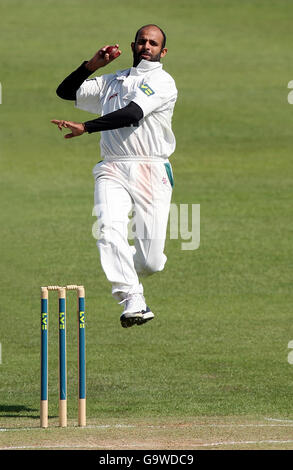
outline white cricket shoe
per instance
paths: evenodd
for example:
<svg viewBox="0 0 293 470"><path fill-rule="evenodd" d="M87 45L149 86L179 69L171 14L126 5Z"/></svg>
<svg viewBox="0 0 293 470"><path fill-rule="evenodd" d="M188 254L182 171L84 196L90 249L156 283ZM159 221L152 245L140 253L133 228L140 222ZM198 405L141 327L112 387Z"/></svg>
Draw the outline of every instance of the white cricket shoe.
<svg viewBox="0 0 293 470"><path fill-rule="evenodd" d="M125 303L125 307L123 312L120 317L121 325L124 328L132 327L134 325L141 325L154 318L154 314L146 304L143 294L129 294L121 303Z"/></svg>

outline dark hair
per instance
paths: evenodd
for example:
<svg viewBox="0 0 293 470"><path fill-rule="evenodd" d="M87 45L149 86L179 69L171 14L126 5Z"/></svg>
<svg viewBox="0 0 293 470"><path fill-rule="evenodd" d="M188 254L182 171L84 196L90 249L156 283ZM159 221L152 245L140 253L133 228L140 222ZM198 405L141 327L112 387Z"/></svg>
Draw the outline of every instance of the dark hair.
<svg viewBox="0 0 293 470"><path fill-rule="evenodd" d="M166 35L162 29L158 26L154 24L149 24L142 26L136 33L135 37L135 41L134 42L136 43L138 36L141 30L145 28L151 27L155 27L160 30L163 36L162 49L165 47L166 43Z"/></svg>

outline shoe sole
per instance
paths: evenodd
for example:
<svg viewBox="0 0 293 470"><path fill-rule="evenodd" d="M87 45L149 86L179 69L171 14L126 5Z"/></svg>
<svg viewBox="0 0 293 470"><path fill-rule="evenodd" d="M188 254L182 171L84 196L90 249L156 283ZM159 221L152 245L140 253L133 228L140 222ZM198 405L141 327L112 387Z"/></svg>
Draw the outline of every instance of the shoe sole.
<svg viewBox="0 0 293 470"><path fill-rule="evenodd" d="M151 312L147 312L144 314L140 313L132 314L134 313L128 314L122 314L120 318L122 328L127 328L131 327L135 325L139 326L144 324L154 318L154 314Z"/></svg>

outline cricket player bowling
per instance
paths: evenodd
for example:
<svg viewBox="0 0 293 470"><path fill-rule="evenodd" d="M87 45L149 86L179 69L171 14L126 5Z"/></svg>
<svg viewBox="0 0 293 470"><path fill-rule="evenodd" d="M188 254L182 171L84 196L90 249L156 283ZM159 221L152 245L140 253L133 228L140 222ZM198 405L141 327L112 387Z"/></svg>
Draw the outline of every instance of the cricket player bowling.
<svg viewBox="0 0 293 470"><path fill-rule="evenodd" d="M177 90L173 78L164 70L160 61L167 53L165 33L156 25L150 24L142 27L138 30L131 45L133 60L132 67L112 73L89 78L93 73L119 58L121 51L118 45L101 47L90 60L84 62L66 78L57 88L57 95L62 99L75 101L75 107L101 117L81 123L55 119L51 121L60 129L67 128L70 132L65 135L66 139L96 132L101 132L100 147L102 160L94 166L93 173L95 182L94 201L99 229L98 246L101 264L105 274L112 287L112 295L122 305L123 311L120 317L121 326L125 328L146 323L154 318L154 314L146 303L141 277L163 270L167 259L164 250L173 183L173 175L169 158L175 149L175 139L171 125L173 112L177 97ZM129 244L128 235L129 215L132 210L134 216L135 226L133 246Z"/></svg>

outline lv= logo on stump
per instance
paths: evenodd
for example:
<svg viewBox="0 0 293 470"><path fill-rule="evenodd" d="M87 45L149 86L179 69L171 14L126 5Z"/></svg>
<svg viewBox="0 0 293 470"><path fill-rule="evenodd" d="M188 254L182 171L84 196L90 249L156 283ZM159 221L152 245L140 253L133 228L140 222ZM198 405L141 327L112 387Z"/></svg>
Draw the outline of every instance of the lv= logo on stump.
<svg viewBox="0 0 293 470"><path fill-rule="evenodd" d="M58 295L59 301L58 305L59 309L59 426L63 427L67 427L67 380L66 357L66 291L72 290L76 290L77 294L77 312L78 334L78 426L86 426L86 366L85 343L85 291L84 286L78 285L68 285L66 286L51 286L41 287L41 390L40 413L40 426L44 428L48 428L48 343L49 311L48 303L49 297L49 291L58 291Z"/></svg>

